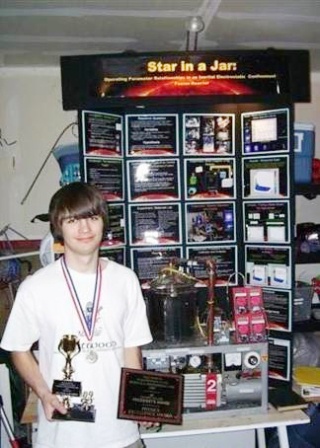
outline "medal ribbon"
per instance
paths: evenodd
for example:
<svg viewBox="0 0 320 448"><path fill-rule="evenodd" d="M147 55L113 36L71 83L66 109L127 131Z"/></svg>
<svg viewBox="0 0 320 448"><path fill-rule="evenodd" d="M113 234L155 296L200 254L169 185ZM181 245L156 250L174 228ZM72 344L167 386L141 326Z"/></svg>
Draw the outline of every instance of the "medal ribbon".
<svg viewBox="0 0 320 448"><path fill-rule="evenodd" d="M73 303L75 307L83 329L88 340L90 341L93 337L99 306L101 292L102 276L102 270L101 265L98 261L96 276L92 308L90 316L87 320L73 281L71 275L69 271L64 257L61 257L61 264L64 276L72 299Z"/></svg>

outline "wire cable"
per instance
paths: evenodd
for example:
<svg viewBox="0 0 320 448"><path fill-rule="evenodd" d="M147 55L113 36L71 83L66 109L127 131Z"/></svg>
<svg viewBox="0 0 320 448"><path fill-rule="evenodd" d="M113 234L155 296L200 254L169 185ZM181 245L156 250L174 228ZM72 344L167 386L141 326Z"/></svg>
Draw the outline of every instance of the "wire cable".
<svg viewBox="0 0 320 448"><path fill-rule="evenodd" d="M27 192L22 200L20 204L23 205L31 192L40 175L44 168L51 155L55 149L58 143L64 134L69 128L74 126L78 124L76 122L72 122L67 125L61 132L51 148L40 168L29 188Z"/></svg>

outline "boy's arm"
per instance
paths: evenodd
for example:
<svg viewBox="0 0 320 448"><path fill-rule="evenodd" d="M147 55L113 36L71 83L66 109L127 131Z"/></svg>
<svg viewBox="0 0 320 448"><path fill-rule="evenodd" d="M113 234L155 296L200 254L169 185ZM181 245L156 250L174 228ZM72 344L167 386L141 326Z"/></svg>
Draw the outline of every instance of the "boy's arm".
<svg viewBox="0 0 320 448"><path fill-rule="evenodd" d="M126 347L124 350L124 367L129 368L142 369L142 356L140 347Z"/></svg>
<svg viewBox="0 0 320 448"><path fill-rule="evenodd" d="M13 363L21 377L26 383L35 393L41 401L47 420L52 420L52 414L55 409L64 414L67 412L65 408L56 395L53 394L45 381L40 371L39 366L31 351L22 352L15 351L11 354Z"/></svg>

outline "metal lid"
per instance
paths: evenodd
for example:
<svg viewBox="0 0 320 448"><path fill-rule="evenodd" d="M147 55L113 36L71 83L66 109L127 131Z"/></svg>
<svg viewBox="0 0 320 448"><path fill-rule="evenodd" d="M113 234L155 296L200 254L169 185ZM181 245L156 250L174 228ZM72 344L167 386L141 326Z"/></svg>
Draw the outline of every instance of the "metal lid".
<svg viewBox="0 0 320 448"><path fill-rule="evenodd" d="M166 295L170 295L172 297L177 297L179 293L183 293L188 292L194 290L195 285L198 280L190 275L187 274L177 269L171 265L162 269L157 277L150 282L150 289L158 293Z"/></svg>

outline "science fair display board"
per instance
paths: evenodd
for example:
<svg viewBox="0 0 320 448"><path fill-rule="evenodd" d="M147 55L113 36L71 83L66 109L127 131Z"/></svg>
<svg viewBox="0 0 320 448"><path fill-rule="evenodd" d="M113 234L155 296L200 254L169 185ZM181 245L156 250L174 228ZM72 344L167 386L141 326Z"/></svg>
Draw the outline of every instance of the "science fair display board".
<svg viewBox="0 0 320 448"><path fill-rule="evenodd" d="M294 101L310 101L310 87L307 51L171 53L104 55L60 58L64 110L77 109L79 114L82 172L82 180L99 187L109 205L110 220L103 245L108 257L134 268L142 285L155 277L160 269L176 258L201 261L211 258L215 259L217 276L216 293L218 300L225 300L227 289L238 284L240 272L246 284L262 286L264 293L264 304L268 318L270 335L269 377L276 382L290 382L292 365L292 311L295 280L294 271L294 228L293 141ZM203 280L209 277L206 269L199 266L194 274Z"/></svg>

